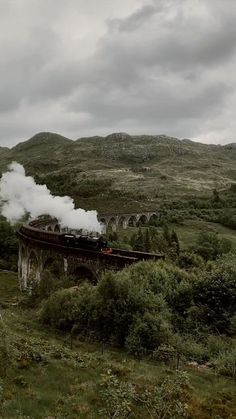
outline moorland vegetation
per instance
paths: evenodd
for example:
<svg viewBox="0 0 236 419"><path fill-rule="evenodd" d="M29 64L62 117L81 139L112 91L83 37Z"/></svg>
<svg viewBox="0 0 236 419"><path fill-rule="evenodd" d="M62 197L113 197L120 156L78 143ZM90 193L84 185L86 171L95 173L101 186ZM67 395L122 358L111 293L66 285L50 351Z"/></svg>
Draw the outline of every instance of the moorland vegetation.
<svg viewBox="0 0 236 419"><path fill-rule="evenodd" d="M0 166L2 171L13 158L25 165L28 172L36 176L38 183L46 182L54 194L70 194L80 206L113 212L115 207L120 212L158 209L160 217L156 220L115 232L107 231L107 238L113 247L166 254L165 260L158 262L141 262L118 272L106 272L96 285L71 277L64 277L55 264L45 271L39 284L32 279L31 294L21 295L17 288L16 274L8 272L0 272L0 416L8 418L16 417L95 418L143 418L228 418L236 416L236 257L236 172L234 167L236 151L234 146L211 146L159 136L153 137L131 137L124 134L73 141L49 134L42 134L9 150L0 150ZM1 269L13 271L17 270L17 243L13 228L2 218L0 223ZM52 153L52 163L41 158Z"/></svg>

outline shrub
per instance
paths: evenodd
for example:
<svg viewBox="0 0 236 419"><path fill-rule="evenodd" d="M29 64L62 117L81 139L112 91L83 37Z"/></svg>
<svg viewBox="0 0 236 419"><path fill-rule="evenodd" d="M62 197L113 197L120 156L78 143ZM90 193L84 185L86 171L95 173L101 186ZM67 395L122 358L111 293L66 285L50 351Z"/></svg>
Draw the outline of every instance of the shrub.
<svg viewBox="0 0 236 419"><path fill-rule="evenodd" d="M125 345L129 352L138 355L142 355L147 354L151 352L155 349L159 347L162 343L168 343L172 335L171 331L171 327L169 322L162 313L157 314L145 313L143 317L138 317L131 327L130 332L126 340Z"/></svg>
<svg viewBox="0 0 236 419"><path fill-rule="evenodd" d="M147 407L148 412L151 417L158 419L171 418L180 419L188 416L187 413L188 407L187 403L190 397L190 388L188 375L184 372L178 370L173 377L168 377L158 386L156 386L152 389L145 390L143 394L139 397Z"/></svg>
<svg viewBox="0 0 236 419"><path fill-rule="evenodd" d="M228 352L222 352L215 358L211 359L211 362L215 369L217 373L224 375L229 376L235 379L236 377L236 349L234 346L232 349L227 351Z"/></svg>
<svg viewBox="0 0 236 419"><path fill-rule="evenodd" d="M7 222L5 221L0 221L0 246L1 250L0 269L4 269L17 271L18 247L18 242L17 237L16 237L14 228Z"/></svg>
<svg viewBox="0 0 236 419"><path fill-rule="evenodd" d="M133 346L137 347L138 340L141 351L155 348L169 338L171 327L171 317L167 304L158 290L165 289L168 279L158 287L153 285L152 280L158 281L158 268L152 263L141 263L117 273L107 272L96 286L85 284L78 288L56 291L43 306L41 316L43 322L59 329L67 331L73 330L87 335L92 334L97 338L115 343L122 346L126 344L132 352L131 342L137 342Z"/></svg>
<svg viewBox="0 0 236 419"><path fill-rule="evenodd" d="M196 252L206 260L212 259L214 260L223 255L230 252L232 246L231 241L225 238L219 238L217 234L215 233L210 232L206 232L204 231L199 234L197 242Z"/></svg>
<svg viewBox="0 0 236 419"><path fill-rule="evenodd" d="M206 348L209 358L217 357L220 353L225 352L227 352L231 350L235 343L233 339L225 337L226 336L220 335L222 336L216 335L211 335L207 337L206 344Z"/></svg>
<svg viewBox="0 0 236 419"><path fill-rule="evenodd" d="M197 342L190 336L183 336L180 340L177 345L177 349L180 355L184 356L187 361L195 361L200 363L204 362L209 359L207 353L206 349L202 343L198 342Z"/></svg>
<svg viewBox="0 0 236 419"><path fill-rule="evenodd" d="M102 396L104 408L100 411L101 417L118 418L136 417L135 414L137 407L142 407L145 413L150 417L158 419L171 418L180 419L187 416L188 407L187 403L190 397L190 389L188 376L185 372L177 371L172 377L168 377L158 386L149 386L143 390L136 386L132 383L119 380L111 371L108 371L102 375L100 395Z"/></svg>
<svg viewBox="0 0 236 419"><path fill-rule="evenodd" d="M229 333L232 336L236 336L236 314L234 315L230 318Z"/></svg>
<svg viewBox="0 0 236 419"><path fill-rule="evenodd" d="M90 312L90 308L93 303L93 287L85 283L80 286L79 291L76 287L57 291L49 298L43 306L41 313L41 319L43 323L65 331L70 331L75 324L80 331L86 329L88 325Z"/></svg>
<svg viewBox="0 0 236 419"><path fill-rule="evenodd" d="M104 406L99 412L102 417L113 418L125 418L129 417L132 410L132 406L135 400L136 393L135 392L135 387L131 383L119 381L117 377L109 370L102 376L100 384L101 389L100 393L102 397Z"/></svg>
<svg viewBox="0 0 236 419"><path fill-rule="evenodd" d="M178 263L179 261L179 266L184 269L190 269L188 268L198 267L200 268L204 266L204 261L202 257L192 252L182 252L179 257Z"/></svg>
<svg viewBox="0 0 236 419"><path fill-rule="evenodd" d="M7 373L7 370L11 363L11 355L10 357L11 352L10 345L8 341L8 333L7 328L2 319L1 314L0 317L0 377L5 377Z"/></svg>
<svg viewBox="0 0 236 419"><path fill-rule="evenodd" d="M196 282L193 287L193 300L195 304L201 310L201 318L198 320L203 322L213 329L223 333L230 333L230 324L231 318L235 315L236 299L236 264L234 255L230 255L217 261L210 272L205 272L199 281Z"/></svg>
<svg viewBox="0 0 236 419"><path fill-rule="evenodd" d="M163 315L168 317L169 313L167 306L162 298L158 298L152 290L147 281L141 281L137 275L134 280L132 267L116 274L107 273L98 284L98 307L99 313L97 313L98 317L97 327L106 339L113 336L115 341L120 345L124 345L126 338L130 333L134 323L138 318L143 316L147 313L162 313ZM137 271L139 267L136 265Z"/></svg>
<svg viewBox="0 0 236 419"><path fill-rule="evenodd" d="M172 346L165 344L161 344L154 352L153 350L152 358L155 360L162 362L169 362L173 360L176 357L177 353L176 349Z"/></svg>

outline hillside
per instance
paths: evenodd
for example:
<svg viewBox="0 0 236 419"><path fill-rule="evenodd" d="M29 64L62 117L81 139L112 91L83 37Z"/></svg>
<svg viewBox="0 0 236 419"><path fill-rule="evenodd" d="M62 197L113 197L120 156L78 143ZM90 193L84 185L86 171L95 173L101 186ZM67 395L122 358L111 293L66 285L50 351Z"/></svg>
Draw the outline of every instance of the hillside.
<svg viewBox="0 0 236 419"><path fill-rule="evenodd" d="M175 383L181 387L181 396L188 394L187 404L189 417L193 419L217 417L219 410L222 414L221 418L234 417L236 412L235 403L235 382L227 377L216 375L210 370L199 370L181 364L181 370L176 374L175 369L175 364L168 367L164 364L144 359L136 359L119 350L108 345L102 347L100 342L90 343L74 338L72 349L69 335L56 333L51 329L43 327L37 320L37 312L31 308L23 309L18 305L22 297L19 292L16 274L0 272L1 310L2 324L8 332L7 345L11 352L6 364L0 364L0 373L5 373L1 383L0 417L5 419L22 418L38 419L43 418L92 418L129 417L124 415L118 416L120 409L136 418L151 417L150 411L142 399L134 401L134 391L141 395L148 395L153 404L156 399L151 399L153 390L161 387L169 397L164 399L164 406L180 409L179 392L176 392ZM1 348L4 348L4 340L0 340ZM6 353L1 352L1 357L7 357ZM188 380L192 384L190 389Z"/></svg>
<svg viewBox="0 0 236 419"><path fill-rule="evenodd" d="M162 199L175 200L182 196L192 197L209 197L214 189L221 190L227 189L231 184L236 182L236 148L234 143L225 146L201 144L190 140L181 140L163 135L151 136L131 136L125 133L117 133L102 137L83 138L73 141L54 133L40 133L10 149L0 148L0 170L3 171L12 160L18 161L24 165L28 173L35 176L38 182L45 183L52 189L53 193L73 195L78 205L88 208L95 208L104 212L117 210L116 202L119 197L119 209L130 211L140 207L147 209L156 207Z"/></svg>

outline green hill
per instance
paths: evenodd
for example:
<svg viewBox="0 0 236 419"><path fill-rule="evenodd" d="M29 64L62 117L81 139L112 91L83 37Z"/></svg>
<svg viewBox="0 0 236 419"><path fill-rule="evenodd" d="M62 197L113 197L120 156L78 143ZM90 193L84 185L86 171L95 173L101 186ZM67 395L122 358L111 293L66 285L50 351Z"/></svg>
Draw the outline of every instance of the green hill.
<svg viewBox="0 0 236 419"><path fill-rule="evenodd" d="M40 133L10 149L0 148L0 171L6 170L7 164L14 160L24 165L28 173L35 176L38 182L45 183L50 187L53 193L72 195L78 205L82 205L86 208L96 208L101 211L116 211L120 210L131 211L140 209L153 209L163 200L177 200L185 197L203 197L210 196L215 188L220 191L227 189L232 183L236 183L236 144L230 144L225 146L200 144L187 139L181 140L163 135L149 136L150 135L133 136L123 133L116 133L103 137L82 138L74 141L54 133Z"/></svg>

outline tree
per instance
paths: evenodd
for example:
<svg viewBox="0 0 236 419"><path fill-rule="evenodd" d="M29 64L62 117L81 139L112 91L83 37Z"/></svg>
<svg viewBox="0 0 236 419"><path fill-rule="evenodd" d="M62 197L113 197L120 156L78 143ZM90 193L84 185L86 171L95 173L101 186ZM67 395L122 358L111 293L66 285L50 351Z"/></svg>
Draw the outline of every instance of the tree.
<svg viewBox="0 0 236 419"><path fill-rule="evenodd" d="M201 232L198 237L197 242L197 246L195 250L196 252L206 260L212 259L214 260L226 253L228 253L231 249L231 244L230 240L224 238L220 238L217 233L209 232Z"/></svg>
<svg viewBox="0 0 236 419"><path fill-rule="evenodd" d="M149 229L147 228L145 233L144 246L146 252L150 252L152 250L152 246L150 236Z"/></svg>
<svg viewBox="0 0 236 419"><path fill-rule="evenodd" d="M172 247L174 246L176 251L177 257L179 254L180 249L179 240L177 234L173 229L171 235L170 241L171 240Z"/></svg>
<svg viewBox="0 0 236 419"><path fill-rule="evenodd" d="M0 247L1 251L0 262L0 268L4 269L17 270L18 245L18 243L14 229L9 223L5 221L1 221L0 224Z"/></svg>
<svg viewBox="0 0 236 419"><path fill-rule="evenodd" d="M134 236L133 241L133 249L137 251L144 251L145 249L145 242L143 234L141 228L139 227L138 233Z"/></svg>
<svg viewBox="0 0 236 419"><path fill-rule="evenodd" d="M164 224L163 229L163 237L166 241L169 245L171 241L171 236L169 228L167 224Z"/></svg>
<svg viewBox="0 0 236 419"><path fill-rule="evenodd" d="M232 326L232 319L235 314L236 300L236 264L234 255L229 255L218 260L211 271L204 274L199 281L193 284L193 298L194 304L198 307L200 315L198 320L207 324L212 328L222 333L230 333Z"/></svg>
<svg viewBox="0 0 236 419"><path fill-rule="evenodd" d="M219 196L219 192L215 189L213 191L213 201L214 203L218 203L222 201L221 200Z"/></svg>

